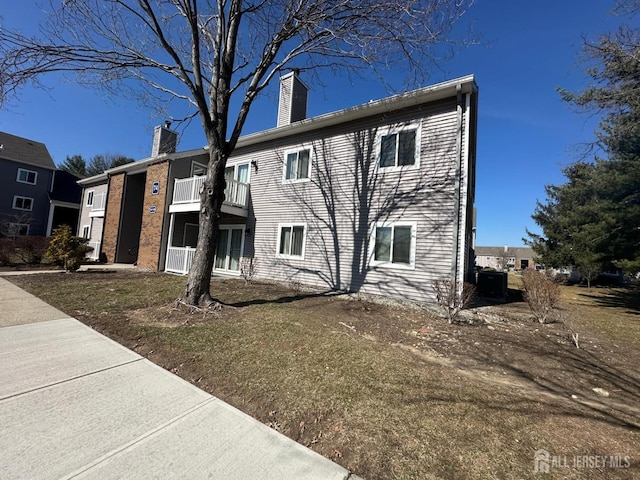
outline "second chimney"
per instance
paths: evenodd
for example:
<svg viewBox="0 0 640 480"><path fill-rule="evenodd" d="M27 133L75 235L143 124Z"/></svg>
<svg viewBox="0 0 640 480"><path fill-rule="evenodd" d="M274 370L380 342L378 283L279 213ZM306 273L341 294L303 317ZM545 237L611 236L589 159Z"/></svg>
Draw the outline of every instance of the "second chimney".
<svg viewBox="0 0 640 480"><path fill-rule="evenodd" d="M308 87L298 78L298 71L296 69L290 73L285 75L280 78L280 88L277 126L280 127L306 118Z"/></svg>
<svg viewBox="0 0 640 480"><path fill-rule="evenodd" d="M170 130L171 123L167 121L164 125L155 126L152 150L151 156L154 157L166 153L175 153L177 145L177 132Z"/></svg>

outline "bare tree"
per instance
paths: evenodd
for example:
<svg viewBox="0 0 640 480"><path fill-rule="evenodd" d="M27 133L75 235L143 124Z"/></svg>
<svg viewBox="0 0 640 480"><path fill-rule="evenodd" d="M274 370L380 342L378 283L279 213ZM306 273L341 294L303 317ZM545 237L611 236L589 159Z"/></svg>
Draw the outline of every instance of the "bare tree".
<svg viewBox="0 0 640 480"><path fill-rule="evenodd" d="M0 105L18 92L19 88L51 72L75 72L80 82L90 82L121 94L133 85L135 97L141 99L141 89L159 104L170 99L185 100L194 110L189 118L199 116L208 143L209 155L208 171L201 193L200 227L196 251L182 300L193 305L211 303L210 285L221 207L224 200L224 167L237 142L254 99L278 73L294 68L304 71L323 67L350 73L364 72L384 78L383 70L400 64L410 80L421 81L443 51L441 47L452 47L456 45L448 36L454 23L468 10L475 0L372 1L348 0L68 0L51 3L52 13L37 39L0 27Z"/></svg>
<svg viewBox="0 0 640 480"><path fill-rule="evenodd" d="M497 258L497 262L498 270L504 272L509 271L509 268L515 265L515 252L506 246L501 250L500 254Z"/></svg>

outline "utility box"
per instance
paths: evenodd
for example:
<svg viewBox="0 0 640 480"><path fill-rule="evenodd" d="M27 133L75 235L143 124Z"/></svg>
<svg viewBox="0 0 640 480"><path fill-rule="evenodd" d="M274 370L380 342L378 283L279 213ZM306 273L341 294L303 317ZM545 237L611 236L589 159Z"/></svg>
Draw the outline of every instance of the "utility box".
<svg viewBox="0 0 640 480"><path fill-rule="evenodd" d="M507 292L508 277L506 272L484 271L478 272L477 281L477 290L479 294L485 296L498 297L502 298L506 296Z"/></svg>

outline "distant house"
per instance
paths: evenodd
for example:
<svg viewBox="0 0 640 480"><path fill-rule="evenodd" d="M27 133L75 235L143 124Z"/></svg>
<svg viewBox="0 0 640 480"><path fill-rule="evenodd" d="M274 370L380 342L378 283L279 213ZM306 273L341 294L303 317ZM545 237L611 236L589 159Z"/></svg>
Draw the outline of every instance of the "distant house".
<svg viewBox="0 0 640 480"><path fill-rule="evenodd" d="M497 270L515 270L517 271L529 269L535 269L537 266L535 252L530 248L525 247L491 246L475 246L476 267L485 268L493 268Z"/></svg>
<svg viewBox="0 0 640 480"><path fill-rule="evenodd" d="M473 277L473 206L475 191L477 88L472 75L313 118L306 118L307 88L294 73L282 76L278 120L276 128L241 137L227 164L225 196L213 269L216 275L240 275L244 265L253 263L256 278L386 296L421 302L434 301L433 281L440 278L462 282ZM152 157L108 170L104 174L81 180L83 199L79 227L95 249L94 258L101 254L110 262L136 263L141 268L183 274L189 271L199 232L200 192L210 155L206 148L176 153L176 134L164 125L155 130Z"/></svg>
<svg viewBox="0 0 640 480"><path fill-rule="evenodd" d="M78 178L65 172L57 171L54 163L45 145L39 142L9 134L5 132L0 132L0 236L48 236L54 228L62 224L69 224L75 232L80 205L79 200L81 190L76 183Z"/></svg>

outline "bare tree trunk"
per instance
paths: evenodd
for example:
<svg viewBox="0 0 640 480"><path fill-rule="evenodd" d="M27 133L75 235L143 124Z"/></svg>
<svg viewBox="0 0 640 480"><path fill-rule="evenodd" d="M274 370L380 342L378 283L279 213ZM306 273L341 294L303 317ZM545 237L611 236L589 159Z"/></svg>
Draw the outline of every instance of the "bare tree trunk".
<svg viewBox="0 0 640 480"><path fill-rule="evenodd" d="M190 305L209 305L215 302L210 293L210 282L218 239L221 207L224 200L225 181L224 172L226 157L221 150L210 147L210 155L209 166L205 180L200 193L201 208L199 215L199 231L196 251L181 300Z"/></svg>

